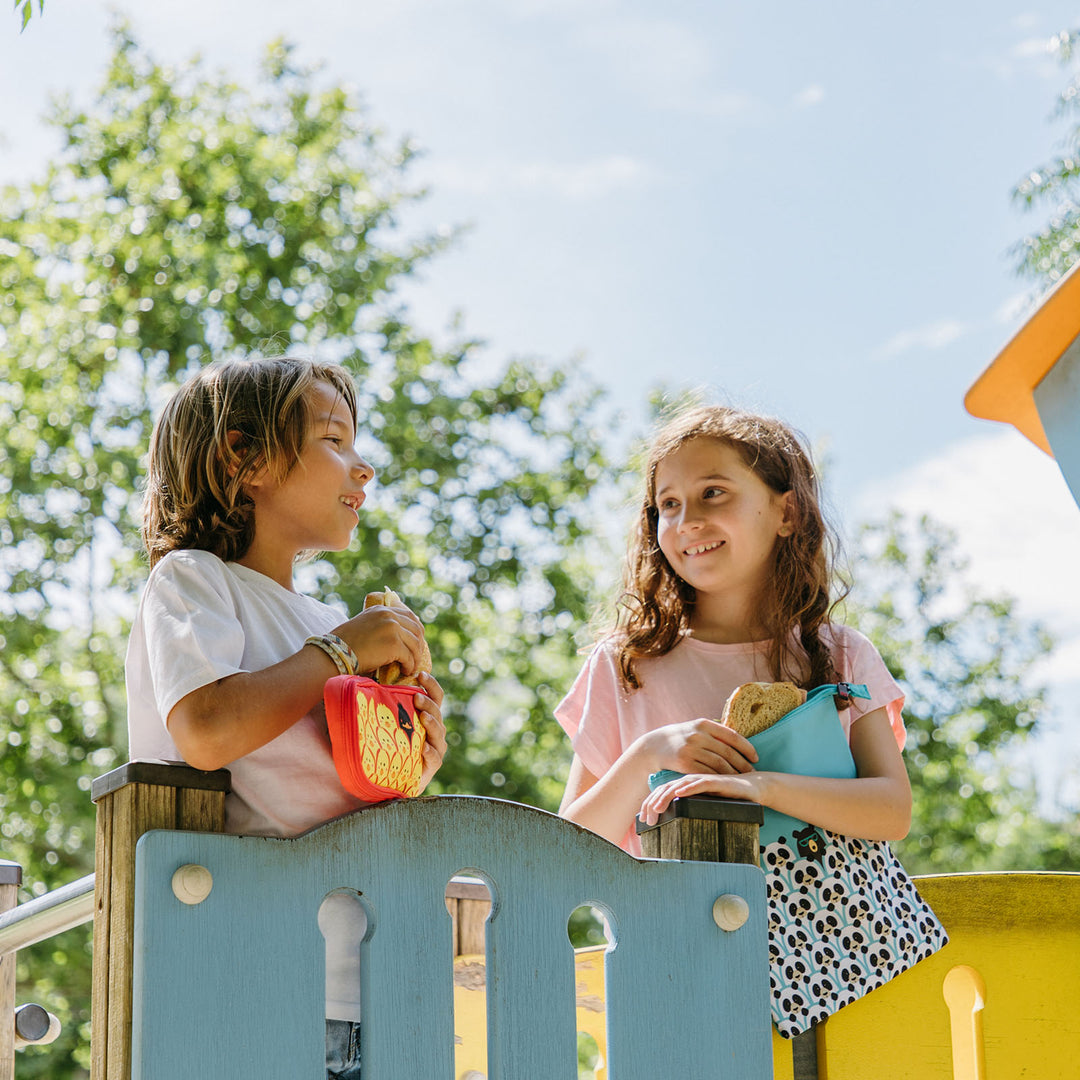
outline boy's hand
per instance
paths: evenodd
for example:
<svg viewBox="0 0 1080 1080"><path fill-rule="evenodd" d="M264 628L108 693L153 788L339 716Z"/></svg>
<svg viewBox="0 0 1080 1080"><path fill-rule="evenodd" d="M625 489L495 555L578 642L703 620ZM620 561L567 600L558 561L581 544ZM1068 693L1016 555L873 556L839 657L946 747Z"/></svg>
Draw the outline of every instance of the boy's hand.
<svg viewBox="0 0 1080 1080"><path fill-rule="evenodd" d="M415 696L414 701L418 718L426 732L426 740L423 752L424 763L418 793L422 793L431 779L441 766L447 749L446 732L441 713L441 707L444 697L443 689L430 673L422 672L417 676L423 693Z"/></svg>
<svg viewBox="0 0 1080 1080"><path fill-rule="evenodd" d="M758 756L752 744L731 728L711 719L700 718L659 728L642 737L652 762L651 772L667 769L683 773L733 774L751 772Z"/></svg>
<svg viewBox="0 0 1080 1080"><path fill-rule="evenodd" d="M423 626L418 617L409 609L376 605L365 609L348 621L335 628L334 633L347 642L357 656L360 673L370 673L387 664L397 661L405 673L411 675L418 671L425 651L423 646L424 636Z"/></svg>

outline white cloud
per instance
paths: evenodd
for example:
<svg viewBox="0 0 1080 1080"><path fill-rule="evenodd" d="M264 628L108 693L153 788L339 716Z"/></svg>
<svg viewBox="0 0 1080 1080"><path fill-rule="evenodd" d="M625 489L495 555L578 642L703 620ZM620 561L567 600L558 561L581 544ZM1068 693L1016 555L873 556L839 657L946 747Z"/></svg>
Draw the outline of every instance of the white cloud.
<svg viewBox="0 0 1080 1080"><path fill-rule="evenodd" d="M971 559L970 576L985 590L1015 594L1029 615L1072 627L1080 634L1080 514L1056 462L1012 429L1003 426L999 431L965 440L876 485L857 500L863 515L879 514L892 505L912 515L926 513L956 530L962 551Z"/></svg>
<svg viewBox="0 0 1080 1080"><path fill-rule="evenodd" d="M1030 290L1028 291L1015 293L1002 302L994 313L993 318L996 323L1007 325L1016 325L1026 317L1033 313L1037 305L1038 298L1034 292Z"/></svg>
<svg viewBox="0 0 1080 1080"><path fill-rule="evenodd" d="M959 550L970 561L964 580L983 595L1012 595L1019 616L1041 622L1056 638L1055 648L1032 675L1049 688L1049 711L1042 724L1042 735L1024 752L1024 758L1037 772L1044 811L1051 812L1080 800L1076 733L1073 723L1080 684L1080 512L1055 461L1009 427L951 445L941 453L874 485L856 498L857 515L864 519L878 519L894 506L912 517L926 513L955 530Z"/></svg>
<svg viewBox="0 0 1080 1080"><path fill-rule="evenodd" d="M956 319L942 319L922 326L900 332L874 350L875 355L885 358L891 358L915 350L936 350L946 347L971 331L971 325Z"/></svg>
<svg viewBox="0 0 1080 1080"><path fill-rule="evenodd" d="M581 202L608 196L618 191L647 186L654 178L654 170L645 162L626 155L611 155L578 162L527 161L521 162L492 160L484 161L445 160L432 164L424 178L434 184L438 190L463 192L470 195L487 195L510 192L551 195L569 201Z"/></svg>
<svg viewBox="0 0 1080 1080"><path fill-rule="evenodd" d="M812 107L821 103L825 97L825 89L819 84L814 83L807 86L794 95L793 102L796 107L803 108Z"/></svg>
<svg viewBox="0 0 1080 1080"><path fill-rule="evenodd" d="M1055 42L1053 38L1037 37L1023 39L1015 44L1010 51L1010 55L1019 60L1043 60L1053 55Z"/></svg>

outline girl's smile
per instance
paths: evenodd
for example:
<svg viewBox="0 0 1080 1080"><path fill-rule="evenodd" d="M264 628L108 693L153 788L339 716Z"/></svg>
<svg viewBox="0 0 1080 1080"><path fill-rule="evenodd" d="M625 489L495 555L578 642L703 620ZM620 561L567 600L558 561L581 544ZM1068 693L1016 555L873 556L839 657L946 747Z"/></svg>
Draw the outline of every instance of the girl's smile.
<svg viewBox="0 0 1080 1080"><path fill-rule="evenodd" d="M740 452L722 440L701 436L686 443L659 462L655 472L658 545L674 572L695 589L697 595L692 623L697 630L707 624L724 623L738 633L741 619L753 627L755 606L766 589L774 564L776 538L790 534L789 494L774 492L745 462Z"/></svg>

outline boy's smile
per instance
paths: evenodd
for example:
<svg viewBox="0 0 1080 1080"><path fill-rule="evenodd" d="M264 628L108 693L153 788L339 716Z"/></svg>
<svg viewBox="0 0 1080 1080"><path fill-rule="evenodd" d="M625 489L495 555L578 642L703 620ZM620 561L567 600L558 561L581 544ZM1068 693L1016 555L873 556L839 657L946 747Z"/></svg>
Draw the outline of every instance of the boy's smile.
<svg viewBox="0 0 1080 1080"><path fill-rule="evenodd" d="M358 523L360 509L365 500L365 488L375 471L355 450L355 425L350 409L330 384L316 381L311 394L309 427L298 460L283 480L278 481L264 468L246 484L255 508L254 540L241 562L291 588L293 561L303 551L334 551L346 548Z"/></svg>

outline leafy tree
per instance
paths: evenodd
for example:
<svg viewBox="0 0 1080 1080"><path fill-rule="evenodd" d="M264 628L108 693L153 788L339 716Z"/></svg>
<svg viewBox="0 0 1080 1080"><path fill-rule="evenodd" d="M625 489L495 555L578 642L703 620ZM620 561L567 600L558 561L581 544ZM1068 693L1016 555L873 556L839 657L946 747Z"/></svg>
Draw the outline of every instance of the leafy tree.
<svg viewBox="0 0 1080 1080"><path fill-rule="evenodd" d="M887 521L862 528L855 568L860 604L851 611L854 623L870 636L907 695L904 717L909 734L905 758L915 795L911 834L895 848L909 870L919 873L1001 869L1080 869L1080 828L1039 817L1034 779L1017 756L1037 727L1045 706L1045 688L1032 681L1031 668L1052 649L1052 640L1041 627L1018 618L1011 598L975 596L964 578L965 563L956 554L956 536L926 517L910 523L894 513Z"/></svg>
<svg viewBox="0 0 1080 1080"><path fill-rule="evenodd" d="M1012 194L1015 201L1028 211L1040 208L1050 211L1046 223L1036 232L1023 239L1014 249L1020 272L1047 284L1058 281L1080 257L1080 74L1074 74L1058 98L1054 118L1068 122L1071 126L1063 141L1063 151L1029 172L1015 187ZM1054 40L1055 50L1063 66L1076 68L1077 47L1080 42L1080 30L1062 31Z"/></svg>
<svg viewBox="0 0 1080 1080"><path fill-rule="evenodd" d="M577 662L570 629L582 621L589 585L583 504L605 467L596 430L597 391L569 372L512 360L490 375L478 343L460 338L440 347L411 329L394 286L445 245L446 237L405 237L398 219L416 194L406 184L413 147L385 139L346 92L297 67L281 42L268 48L259 90L250 92L192 63L176 71L156 64L120 26L106 77L92 109L57 106L51 118L65 147L38 183L0 193L0 411L6 434L0 457L0 577L5 587L0 663L0 801L4 855L24 865L28 889L42 893L92 870L91 780L126 757L122 661L127 628L146 569L138 550L138 484L153 413L177 382L210 359L261 350L304 350L344 361L360 387L363 449L380 473L352 551L306 568L310 587L356 611L368 590L390 585L418 607L444 687L451 753L434 789L503 795L550 807L558 801L568 753L549 713ZM86 929L21 954L20 986L63 1014L63 1043L21 1057L20 1076L82 1077L87 1064L89 960Z"/></svg>
<svg viewBox="0 0 1080 1080"><path fill-rule="evenodd" d="M14 10L19 13L20 21L20 32L25 29L31 18L33 13L34 0L14 0ZM39 16L43 14L45 4L45 0L38 0L38 10Z"/></svg>

